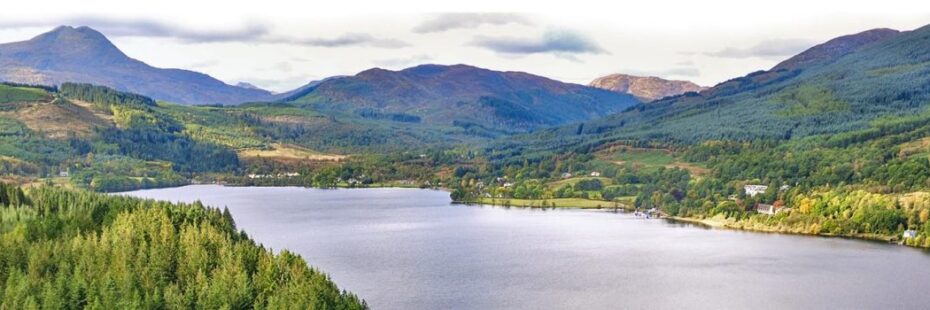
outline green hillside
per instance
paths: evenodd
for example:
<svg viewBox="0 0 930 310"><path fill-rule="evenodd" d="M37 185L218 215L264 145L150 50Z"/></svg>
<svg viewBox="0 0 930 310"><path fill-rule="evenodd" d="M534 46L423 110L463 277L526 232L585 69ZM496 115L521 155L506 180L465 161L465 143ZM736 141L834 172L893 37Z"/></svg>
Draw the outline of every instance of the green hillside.
<svg viewBox="0 0 930 310"><path fill-rule="evenodd" d="M50 96L48 92L42 89L24 86L20 86L13 84L0 83L0 104L6 104L20 102L32 102L48 100Z"/></svg>
<svg viewBox="0 0 930 310"><path fill-rule="evenodd" d="M372 119L336 113L326 114L284 103L255 103L238 106L187 106L156 102L147 97L88 84L66 83L57 88L18 86L0 89L0 95L18 100L3 105L0 113L0 176L17 183L29 183L29 180L64 183L97 191L116 191L187 184L194 179L240 183L258 181L244 178L248 174L270 175L299 173L301 177L263 183L322 186L339 186L349 178L358 177L367 183L418 180L416 184L433 179L440 166L437 161L448 162L464 151L447 151L455 146L488 139L455 127ZM30 98L23 94L37 94Z"/></svg>

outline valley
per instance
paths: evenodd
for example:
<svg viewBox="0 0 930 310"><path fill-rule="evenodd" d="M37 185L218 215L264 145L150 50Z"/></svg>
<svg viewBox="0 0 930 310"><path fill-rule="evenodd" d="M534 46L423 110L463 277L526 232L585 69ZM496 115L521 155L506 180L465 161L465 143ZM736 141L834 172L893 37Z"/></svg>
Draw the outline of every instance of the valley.
<svg viewBox="0 0 930 310"><path fill-rule="evenodd" d="M330 309L407 308L607 308L621 305L636 308L754 308L834 308L877 307L918 308L928 302L922 277L930 242L930 25L909 30L867 29L791 49L725 48L717 52L677 52L690 58L653 71L585 72L583 85L567 65L582 67L586 60L627 57L572 32L545 31L540 40L477 35L448 55L476 49L514 64L486 68L423 54L410 60L385 58L415 48L404 41L357 33L305 39L274 35L272 28L245 29L246 33L186 33L193 38L209 38L196 47L202 52L246 36L262 47L296 46L289 61L253 72L257 75L280 69L278 82L258 78L228 83L203 72L152 66L125 53L113 42L126 42L134 52L146 35L119 28L113 40L91 26L60 26L26 40L0 44L0 249L0 308L285 308ZM323 69L342 65L333 59L298 57L298 51L343 48L377 49L376 66L330 76L293 72L293 63L311 63ZM700 76L692 59L780 62L706 87L679 77ZM534 27L533 22L484 19L476 24L454 25L462 17L446 17L437 29L416 27L411 36L452 38L446 31L478 31L487 27ZM526 72L513 70L520 63L550 55L560 62ZM254 85L288 84L290 89L271 91ZM558 79L528 72L562 72ZM902 282L900 299L888 283ZM247 55L250 62L265 62L260 56ZM168 30L142 23L158 34Z"/></svg>

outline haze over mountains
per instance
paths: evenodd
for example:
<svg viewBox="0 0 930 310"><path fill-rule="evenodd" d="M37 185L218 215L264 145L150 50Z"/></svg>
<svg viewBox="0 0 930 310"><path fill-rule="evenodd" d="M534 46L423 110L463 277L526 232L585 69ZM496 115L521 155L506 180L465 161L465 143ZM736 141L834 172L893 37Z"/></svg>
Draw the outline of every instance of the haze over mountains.
<svg viewBox="0 0 930 310"><path fill-rule="evenodd" d="M697 92L706 89L706 88L689 81L668 80L652 76L645 77L623 74L613 74L595 79L588 85L590 86L620 93L630 94L644 101L651 101L688 92Z"/></svg>
<svg viewBox="0 0 930 310"><path fill-rule="evenodd" d="M243 87L229 85L208 75L188 70L155 68L126 55L115 46L102 34L88 27L76 27L62 26L26 41L0 44L0 80L20 83L50 85L56 85L66 82L77 82L97 84L112 87L116 89L145 95L161 100L187 104L196 104L237 103L270 99L270 92L252 87Z"/></svg>

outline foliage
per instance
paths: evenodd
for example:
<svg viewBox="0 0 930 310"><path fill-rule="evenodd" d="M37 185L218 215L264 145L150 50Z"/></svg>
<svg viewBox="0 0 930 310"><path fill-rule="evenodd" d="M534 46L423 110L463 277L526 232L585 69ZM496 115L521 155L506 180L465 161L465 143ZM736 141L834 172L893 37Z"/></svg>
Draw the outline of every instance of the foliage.
<svg viewBox="0 0 930 310"><path fill-rule="evenodd" d="M153 99L140 95L117 91L111 88L102 86L97 86L89 84L63 83L59 88L59 93L66 97L93 103L104 106L115 105L144 106L155 106L156 104Z"/></svg>

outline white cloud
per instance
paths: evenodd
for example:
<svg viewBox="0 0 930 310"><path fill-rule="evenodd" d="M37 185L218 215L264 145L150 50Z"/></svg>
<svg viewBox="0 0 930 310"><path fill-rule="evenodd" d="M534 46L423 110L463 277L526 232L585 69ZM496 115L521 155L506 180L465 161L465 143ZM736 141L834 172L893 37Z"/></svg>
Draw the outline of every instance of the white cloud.
<svg viewBox="0 0 930 310"><path fill-rule="evenodd" d="M445 13L423 22L412 29L417 33L425 33L442 32L455 29L462 29L475 28L482 25L498 25L513 24L532 25L530 19L523 15L510 13Z"/></svg>

